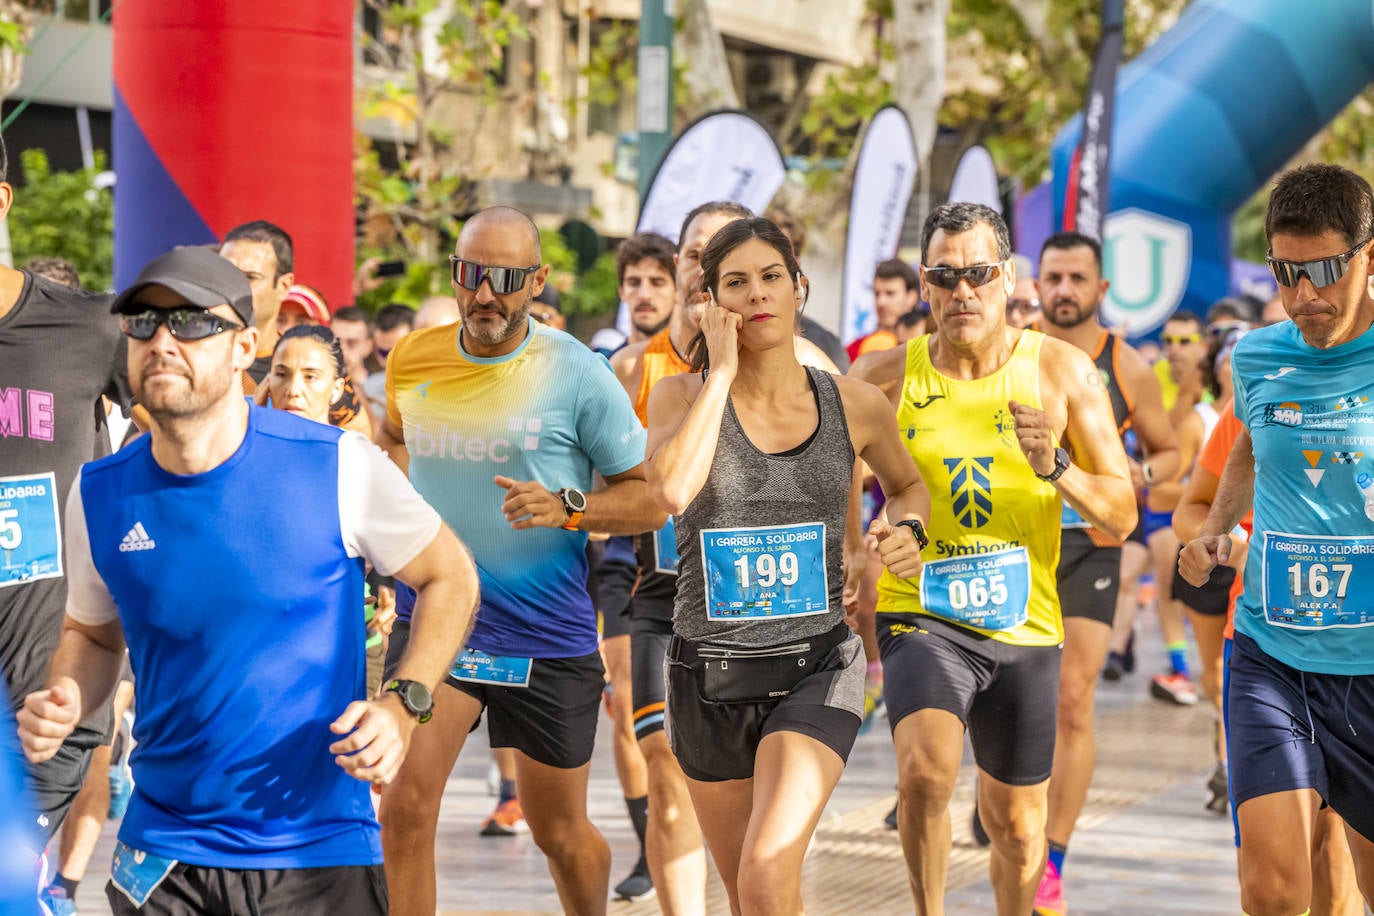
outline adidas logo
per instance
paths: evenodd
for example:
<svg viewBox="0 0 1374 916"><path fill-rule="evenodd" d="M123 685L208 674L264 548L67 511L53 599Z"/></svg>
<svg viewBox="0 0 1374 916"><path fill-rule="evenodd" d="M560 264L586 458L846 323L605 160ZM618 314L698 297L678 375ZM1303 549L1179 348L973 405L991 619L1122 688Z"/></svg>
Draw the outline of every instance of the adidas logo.
<svg viewBox="0 0 1374 916"><path fill-rule="evenodd" d="M120 552L130 552L155 549L156 543L148 534L142 523L138 522L128 532L124 537L119 546Z"/></svg>

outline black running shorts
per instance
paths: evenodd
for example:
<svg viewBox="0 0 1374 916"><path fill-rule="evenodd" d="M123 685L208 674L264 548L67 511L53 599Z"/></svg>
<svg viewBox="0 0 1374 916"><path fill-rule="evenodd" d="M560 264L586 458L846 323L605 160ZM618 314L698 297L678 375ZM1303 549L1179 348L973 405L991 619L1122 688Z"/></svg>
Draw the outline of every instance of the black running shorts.
<svg viewBox="0 0 1374 916"><path fill-rule="evenodd" d="M1120 578L1121 548L1095 545L1085 529L1064 528L1061 537L1061 553L1057 574L1058 592L1063 616L1091 619L1111 626L1114 619Z"/></svg>
<svg viewBox="0 0 1374 916"><path fill-rule="evenodd" d="M1057 646L1035 647L1008 645L968 629L927 616L880 614L877 619L877 632L884 672L884 697L893 730L904 717L923 709L942 709L958 717L968 730L977 766L996 780L1013 786L1036 785L1050 778L1055 742L1061 648Z"/></svg>

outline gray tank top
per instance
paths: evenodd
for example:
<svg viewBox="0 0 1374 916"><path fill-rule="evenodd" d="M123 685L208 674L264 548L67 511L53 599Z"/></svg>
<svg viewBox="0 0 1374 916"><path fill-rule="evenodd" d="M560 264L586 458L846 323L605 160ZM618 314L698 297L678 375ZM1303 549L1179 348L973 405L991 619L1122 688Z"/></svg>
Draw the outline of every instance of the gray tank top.
<svg viewBox="0 0 1374 916"><path fill-rule="evenodd" d="M673 624L678 636L743 647L771 646L826 633L845 618L842 603L842 549L855 456L837 384L826 371L806 368L818 402L819 424L810 440L783 456L761 452L747 437L728 399L713 461L705 486L675 521L680 563Z"/></svg>

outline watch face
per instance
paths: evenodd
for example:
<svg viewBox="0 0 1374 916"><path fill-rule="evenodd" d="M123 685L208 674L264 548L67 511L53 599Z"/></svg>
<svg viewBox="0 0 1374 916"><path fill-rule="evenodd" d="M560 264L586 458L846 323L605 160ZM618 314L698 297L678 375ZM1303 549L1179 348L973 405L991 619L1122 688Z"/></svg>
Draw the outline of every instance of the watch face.
<svg viewBox="0 0 1374 916"><path fill-rule="evenodd" d="M566 508L571 512L585 512L586 508L586 497L584 493L574 488L566 488L563 492L563 498Z"/></svg>
<svg viewBox="0 0 1374 916"><path fill-rule="evenodd" d="M401 696L405 705L417 713L421 713L431 708L433 702L432 695L429 689L419 682L410 681L400 683L397 691Z"/></svg>

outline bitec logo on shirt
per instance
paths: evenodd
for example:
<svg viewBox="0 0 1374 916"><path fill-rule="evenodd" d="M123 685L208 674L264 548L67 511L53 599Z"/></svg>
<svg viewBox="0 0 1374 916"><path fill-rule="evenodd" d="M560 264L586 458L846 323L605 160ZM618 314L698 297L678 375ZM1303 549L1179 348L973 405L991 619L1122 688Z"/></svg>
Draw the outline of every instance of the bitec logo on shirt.
<svg viewBox="0 0 1374 916"><path fill-rule="evenodd" d="M446 458L457 461L490 461L499 465L509 461L514 451L532 452L538 450L543 421L538 417L509 417L506 421L506 435L487 436L468 435L445 424L432 431L421 424L408 427L407 446L415 456L427 458Z"/></svg>

